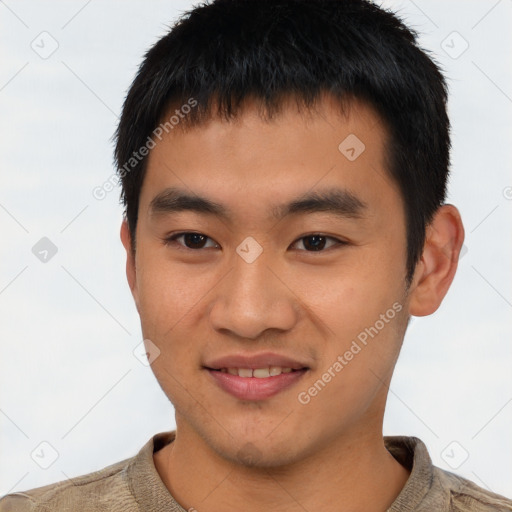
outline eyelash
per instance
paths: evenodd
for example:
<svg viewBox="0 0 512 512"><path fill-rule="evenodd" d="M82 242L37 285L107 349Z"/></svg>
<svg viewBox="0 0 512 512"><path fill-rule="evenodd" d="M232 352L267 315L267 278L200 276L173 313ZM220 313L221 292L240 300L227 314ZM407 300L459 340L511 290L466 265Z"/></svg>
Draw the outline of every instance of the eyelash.
<svg viewBox="0 0 512 512"><path fill-rule="evenodd" d="M163 239L164 245L167 246L178 245L179 250L191 251L198 252L205 249L204 248L192 249L176 242L177 239L183 236L188 234L192 234L204 236L209 240L214 240L202 233L194 232L179 232L167 237ZM296 244L299 241L306 238L311 238L316 236L332 240L333 240L337 243L332 246L318 251L312 251L302 250L303 252L314 253L320 253L325 252L333 248L345 245L348 245L348 243L344 241L331 236L324 235L321 233L313 233L311 234L302 236L292 243L292 245Z"/></svg>

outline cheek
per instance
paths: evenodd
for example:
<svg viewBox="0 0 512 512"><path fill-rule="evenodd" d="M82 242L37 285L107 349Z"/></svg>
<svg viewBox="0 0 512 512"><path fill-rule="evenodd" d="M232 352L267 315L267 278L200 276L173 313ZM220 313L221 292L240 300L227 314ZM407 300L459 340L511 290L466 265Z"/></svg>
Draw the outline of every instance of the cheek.
<svg viewBox="0 0 512 512"><path fill-rule="evenodd" d="M159 355L151 364L152 371L171 402L181 404L181 408L189 406L183 391L188 388L191 381L191 375L197 371L197 347L193 348L194 342L197 336L193 326L198 324L194 317L197 313L200 301L209 288L203 279L192 271L185 272L183 267L155 258L148 258L144 263L145 269L138 278L140 315L143 337L152 341L159 349Z"/></svg>
<svg viewBox="0 0 512 512"><path fill-rule="evenodd" d="M344 260L343 264L332 267L313 274L303 273L294 288L294 292L307 304L309 310L323 325L328 338L334 338L342 344L355 337L366 328L371 326L397 301L402 300L404 288L402 284L404 277L404 269L388 254L368 250L359 252L356 258Z"/></svg>
<svg viewBox="0 0 512 512"><path fill-rule="evenodd" d="M185 384L195 378L199 367L198 357L202 352L202 348L208 335L203 331L205 307L208 303L209 294L220 280L219 276L212 272L208 273L197 266L170 262L163 257L157 258L153 256L144 261L145 269L138 278L139 300L139 307L143 337L152 341L160 351L159 357L152 363L152 369L161 385L167 392L173 395L172 400L179 400L180 390L188 388Z"/></svg>
<svg viewBox="0 0 512 512"><path fill-rule="evenodd" d="M332 326L335 333L325 345L319 366L299 391L298 402L304 405L307 415L304 420L304 428L317 423L317 418L323 418L322 427L327 433L358 421L362 418L371 421L369 415L375 400L383 406L386 393L386 383L396 362L403 337L405 327L404 314L405 308L397 301L381 308L371 304L365 304L362 309L356 312L358 316L342 313L338 315L337 324Z"/></svg>
<svg viewBox="0 0 512 512"><path fill-rule="evenodd" d="M191 270L190 266L168 261L160 250L146 251L147 256L141 251L139 262L140 267L137 271L137 280L141 320L146 329L158 337L177 326L182 319L193 310L195 305L204 297L210 287L204 273L198 268Z"/></svg>
<svg viewBox="0 0 512 512"><path fill-rule="evenodd" d="M380 379L384 380L394 365L400 348L405 326L404 313L406 309L403 283L405 262L390 253L375 246L360 252L359 257L352 259L335 271L331 270L322 278L317 274L315 279L301 279L301 296L306 298L311 310L326 333L318 368L308 383L313 394L318 392L318 399L313 397L311 411L315 410L319 414L333 414L328 410L332 404L343 403L343 411L351 410L358 414L369 406L375 395L382 386ZM314 281L323 283L321 287L314 287Z"/></svg>

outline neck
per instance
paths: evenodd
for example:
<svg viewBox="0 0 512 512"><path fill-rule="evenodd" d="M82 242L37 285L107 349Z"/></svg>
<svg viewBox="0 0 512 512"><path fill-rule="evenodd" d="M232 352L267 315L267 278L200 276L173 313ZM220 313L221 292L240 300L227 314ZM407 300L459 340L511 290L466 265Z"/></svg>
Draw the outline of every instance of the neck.
<svg viewBox="0 0 512 512"><path fill-rule="evenodd" d="M165 485L176 500L187 510L197 509L203 512L243 510L247 512L255 512L267 508L280 512L291 512L308 510L339 511L341 503L345 512L363 511L368 512L385 510L390 507L409 477L409 471L399 464L385 448L381 430L376 434L368 431L364 436L360 430L352 435L346 434L324 449L293 464L284 467L258 468L236 465L213 452L209 446L191 430L178 428L179 434L173 442L154 454L155 466Z"/></svg>

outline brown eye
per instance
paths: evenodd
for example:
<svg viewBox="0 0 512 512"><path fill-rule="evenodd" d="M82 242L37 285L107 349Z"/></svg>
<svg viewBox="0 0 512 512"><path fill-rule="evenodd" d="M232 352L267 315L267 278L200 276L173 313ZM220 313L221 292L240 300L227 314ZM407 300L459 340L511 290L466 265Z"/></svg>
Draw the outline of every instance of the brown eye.
<svg viewBox="0 0 512 512"><path fill-rule="evenodd" d="M177 233L165 239L165 245L171 245L176 243L186 249L196 250L205 248L206 241L211 239L205 235L200 233L190 232L184 232L180 233ZM182 238L183 239L183 243L175 241Z"/></svg>
<svg viewBox="0 0 512 512"><path fill-rule="evenodd" d="M342 245L346 243L333 237L323 235L319 234L314 234L302 237L294 243L294 245L301 241L307 252L326 252L322 250L326 248L327 240L335 241L332 245L327 248L337 245Z"/></svg>
<svg viewBox="0 0 512 512"><path fill-rule="evenodd" d="M202 248L205 244L207 237L203 235L194 233L183 234L184 240L184 242L186 246L193 249Z"/></svg>

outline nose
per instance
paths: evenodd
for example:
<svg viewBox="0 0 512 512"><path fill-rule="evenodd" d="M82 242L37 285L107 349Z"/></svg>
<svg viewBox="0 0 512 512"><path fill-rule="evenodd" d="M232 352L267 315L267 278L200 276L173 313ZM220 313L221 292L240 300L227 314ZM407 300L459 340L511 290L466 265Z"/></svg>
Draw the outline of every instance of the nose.
<svg viewBox="0 0 512 512"><path fill-rule="evenodd" d="M224 331L245 339L255 339L259 337L268 329L274 329L285 331L292 329L299 317L299 311L297 298L292 291L293 287L288 283L290 276L285 274L280 266L270 261L265 251L255 261L249 263L237 255L233 258L234 266L218 286L216 290L210 312L210 321L213 328L220 332Z"/></svg>

